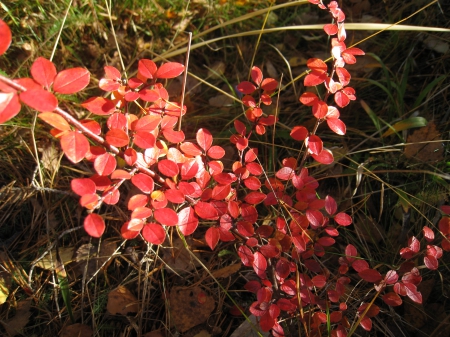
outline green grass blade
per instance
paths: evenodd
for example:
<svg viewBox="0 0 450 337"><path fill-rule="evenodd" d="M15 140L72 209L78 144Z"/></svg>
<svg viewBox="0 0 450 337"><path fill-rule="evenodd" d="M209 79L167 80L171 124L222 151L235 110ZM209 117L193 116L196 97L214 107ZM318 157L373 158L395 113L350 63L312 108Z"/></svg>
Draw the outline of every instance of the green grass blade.
<svg viewBox="0 0 450 337"><path fill-rule="evenodd" d="M422 102L431 90L445 79L447 78L447 75L441 75L441 76L437 78L427 85L417 98L413 105L413 109L417 108L418 106L422 104Z"/></svg>
<svg viewBox="0 0 450 337"><path fill-rule="evenodd" d="M427 123L428 123L426 119L422 117L411 117L396 123L389 128L382 136L382 138L389 136L400 131L407 130L413 128L423 127L427 125Z"/></svg>

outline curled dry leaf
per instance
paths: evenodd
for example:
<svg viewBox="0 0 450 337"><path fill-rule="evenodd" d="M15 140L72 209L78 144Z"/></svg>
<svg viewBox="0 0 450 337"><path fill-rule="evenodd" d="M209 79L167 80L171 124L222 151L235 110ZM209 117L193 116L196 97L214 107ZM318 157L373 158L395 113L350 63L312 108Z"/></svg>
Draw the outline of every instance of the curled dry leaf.
<svg viewBox="0 0 450 337"><path fill-rule="evenodd" d="M108 294L107 310L110 314L115 315L127 315L127 313L134 313L138 312L139 308L138 304L138 300L126 287L120 286Z"/></svg>
<svg viewBox="0 0 450 337"><path fill-rule="evenodd" d="M202 323L206 322L215 307L215 303L214 299L206 294L204 290L199 287L188 288L176 287L172 287L170 294L170 309L173 319L173 323L179 332L184 332Z"/></svg>
<svg viewBox="0 0 450 337"><path fill-rule="evenodd" d="M60 337L77 337L81 336L86 337L92 337L93 335L93 330L88 326L84 324L77 323L75 324L69 325L64 327L61 332L59 336Z"/></svg>

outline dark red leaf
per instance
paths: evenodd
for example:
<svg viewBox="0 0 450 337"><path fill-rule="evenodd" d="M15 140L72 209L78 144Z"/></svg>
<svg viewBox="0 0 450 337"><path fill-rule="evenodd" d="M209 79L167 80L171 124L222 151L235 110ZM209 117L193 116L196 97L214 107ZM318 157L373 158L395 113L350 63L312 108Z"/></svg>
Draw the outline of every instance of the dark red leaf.
<svg viewBox="0 0 450 337"><path fill-rule="evenodd" d="M11 31L9 27L4 21L0 19L0 55L3 55L9 47L11 43L12 40L12 36Z"/></svg>
<svg viewBox="0 0 450 337"><path fill-rule="evenodd" d="M367 331L370 331L372 327L372 321L369 317L366 316L361 320L360 324L363 329Z"/></svg>
<svg viewBox="0 0 450 337"><path fill-rule="evenodd" d="M162 226L156 223L148 223L143 227L142 231L142 235L145 240L153 244L158 245L162 244L165 240L165 232Z"/></svg>
<svg viewBox="0 0 450 337"><path fill-rule="evenodd" d="M63 94L73 94L78 92L82 90L89 84L90 80L90 74L88 70L84 68L79 67L75 68L67 69L62 71L57 74L53 84L53 90L58 93Z"/></svg>
<svg viewBox="0 0 450 337"><path fill-rule="evenodd" d="M178 212L178 224L179 228L182 233L182 234L186 236L191 234L197 229L198 223L198 219L193 208L189 206L185 208Z"/></svg>
<svg viewBox="0 0 450 337"><path fill-rule="evenodd" d="M52 111L56 109L58 105L58 101L56 97L50 92L43 89L34 89L32 90L28 90L20 93L20 100L27 105L36 110L40 112L47 112Z"/></svg>
<svg viewBox="0 0 450 337"><path fill-rule="evenodd" d="M49 89L53 83L54 80L57 74L56 66L50 61L42 57L38 57L33 63L30 70L32 76L35 81L43 86L47 89Z"/></svg>
<svg viewBox="0 0 450 337"><path fill-rule="evenodd" d="M184 65L181 64L176 62L169 62L162 65L161 66L156 72L154 76L157 78L161 79L165 79L174 78L180 75L184 70Z"/></svg>
<svg viewBox="0 0 450 337"><path fill-rule="evenodd" d="M394 292L391 292L384 294L382 298L385 303L390 306L399 306L402 304L402 300L401 297Z"/></svg>
<svg viewBox="0 0 450 337"><path fill-rule="evenodd" d="M254 256L250 249L246 246L245 245L241 245L238 249L238 254L244 266L248 266L248 267L252 266L254 260Z"/></svg>
<svg viewBox="0 0 450 337"><path fill-rule="evenodd" d="M61 137L61 147L64 152L70 161L77 163L81 161L85 156L89 150L89 143L86 137L82 134L76 131L72 131L67 133Z"/></svg>
<svg viewBox="0 0 450 337"><path fill-rule="evenodd" d="M21 106L19 101L19 97L16 92L4 93L0 92L0 124L1 124L11 119L18 114L21 108Z"/></svg>
<svg viewBox="0 0 450 337"><path fill-rule="evenodd" d="M374 283L378 282L382 280L382 276L381 275L377 270L371 269L370 268L359 272L358 275L363 279L368 282Z"/></svg>
<svg viewBox="0 0 450 337"><path fill-rule="evenodd" d="M327 280L325 276L323 275L315 275L311 280L315 287L321 288L325 286L327 284Z"/></svg>
<svg viewBox="0 0 450 337"><path fill-rule="evenodd" d="M93 213L91 213L85 218L84 223L83 225L86 232L91 236L97 238L101 237L104 232L106 227L103 218L97 214Z"/></svg>
<svg viewBox="0 0 450 337"><path fill-rule="evenodd" d="M212 250L214 250L219 241L220 236L220 232L218 228L214 227L209 227L205 234L205 240L208 245L211 249Z"/></svg>
<svg viewBox="0 0 450 337"><path fill-rule="evenodd" d="M266 277L267 261L265 257L259 252L255 252L253 255L254 257L253 266L253 270L254 268L256 274L262 279L265 279Z"/></svg>

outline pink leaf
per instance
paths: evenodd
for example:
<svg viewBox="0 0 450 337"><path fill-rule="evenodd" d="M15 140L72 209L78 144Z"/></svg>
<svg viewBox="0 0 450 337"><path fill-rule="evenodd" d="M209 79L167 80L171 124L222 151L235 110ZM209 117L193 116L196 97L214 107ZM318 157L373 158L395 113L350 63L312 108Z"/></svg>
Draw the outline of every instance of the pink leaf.
<svg viewBox="0 0 450 337"><path fill-rule="evenodd" d="M161 79L165 79L174 78L180 75L184 70L184 65L181 64L176 62L169 62L164 64L156 71L155 76L157 78Z"/></svg>
<svg viewBox="0 0 450 337"><path fill-rule="evenodd" d="M56 75L53 86L53 90L58 93L63 94L73 94L82 90L89 84L90 80L90 74L88 70L84 68L78 67L77 68L67 69L60 72Z"/></svg>
<svg viewBox="0 0 450 337"><path fill-rule="evenodd" d="M72 131L62 136L60 141L61 143L61 147L64 152L70 161L77 163L81 161L85 156L89 150L89 143L86 137L82 134L76 131Z"/></svg>
<svg viewBox="0 0 450 337"><path fill-rule="evenodd" d="M28 90L20 93L20 100L27 105L36 110L40 112L47 112L52 111L56 109L58 105L58 101L56 97L50 92L43 89L34 89L32 90Z"/></svg>
<svg viewBox="0 0 450 337"><path fill-rule="evenodd" d="M98 238L101 237L104 232L106 227L103 218L97 214L93 213L91 213L85 218L84 223L84 228L85 230L90 236Z"/></svg>
<svg viewBox="0 0 450 337"><path fill-rule="evenodd" d="M11 31L9 27L4 21L0 19L0 55L3 55L9 47L11 43L12 40L12 36Z"/></svg>

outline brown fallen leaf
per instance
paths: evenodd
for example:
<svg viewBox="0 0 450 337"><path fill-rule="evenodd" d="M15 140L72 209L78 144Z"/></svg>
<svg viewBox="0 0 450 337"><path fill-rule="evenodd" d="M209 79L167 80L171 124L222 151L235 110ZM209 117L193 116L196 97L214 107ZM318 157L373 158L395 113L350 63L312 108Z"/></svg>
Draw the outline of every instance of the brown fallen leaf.
<svg viewBox="0 0 450 337"><path fill-rule="evenodd" d="M170 294L170 310L172 322L178 330L182 333L202 323L206 322L215 307L215 302L213 298L209 296L199 287L190 288L176 287L172 287Z"/></svg>
<svg viewBox="0 0 450 337"><path fill-rule="evenodd" d="M418 129L408 136L407 141L409 143L418 143L405 146L404 155L405 153L406 158L413 158L419 161L426 163L430 163L440 161L443 159L443 154L444 150L443 143L439 141L441 138L439 133L436 129L435 123L431 121L427 126ZM429 143L422 143L427 142Z"/></svg>
<svg viewBox="0 0 450 337"><path fill-rule="evenodd" d="M93 333L92 329L88 326L83 324L77 323L67 326L66 326L61 330L60 337L92 337Z"/></svg>
<svg viewBox="0 0 450 337"><path fill-rule="evenodd" d="M215 271L211 274L216 278L223 278L228 277L237 272L241 267L241 263L237 263L225 267Z"/></svg>
<svg viewBox="0 0 450 337"><path fill-rule="evenodd" d="M122 286L119 287L112 291L108 295L107 310L110 314L115 315L119 314L122 315L127 315L127 313L135 313L139 311L138 301L136 297L126 288Z"/></svg>
<svg viewBox="0 0 450 337"><path fill-rule="evenodd" d="M117 242L111 241L103 240L100 246L100 252L98 252L98 247L91 244L85 244L81 246L77 249L75 259L78 264L74 269L78 270L78 274L84 273L86 267L86 263L88 263L87 268L87 273L86 277L89 279L100 269L107 260L108 262L104 267L106 269L113 259L110 258L114 253L117 248Z"/></svg>
<svg viewBox="0 0 450 337"><path fill-rule="evenodd" d="M16 311L15 316L11 318L6 320L0 321L8 334L11 337L22 334L24 328L28 322L31 315L30 309L31 307L31 298L30 298L17 302Z"/></svg>

